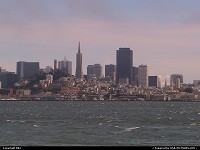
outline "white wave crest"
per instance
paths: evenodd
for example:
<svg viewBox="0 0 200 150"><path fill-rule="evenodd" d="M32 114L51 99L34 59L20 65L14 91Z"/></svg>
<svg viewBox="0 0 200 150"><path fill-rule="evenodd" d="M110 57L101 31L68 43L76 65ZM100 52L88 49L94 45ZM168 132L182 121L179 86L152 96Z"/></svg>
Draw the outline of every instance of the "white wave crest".
<svg viewBox="0 0 200 150"><path fill-rule="evenodd" d="M40 127L38 125L34 125L34 127Z"/></svg>
<svg viewBox="0 0 200 150"><path fill-rule="evenodd" d="M129 132L133 130L139 129L141 127L132 127L130 128L125 128L124 132L125 131L128 131Z"/></svg>

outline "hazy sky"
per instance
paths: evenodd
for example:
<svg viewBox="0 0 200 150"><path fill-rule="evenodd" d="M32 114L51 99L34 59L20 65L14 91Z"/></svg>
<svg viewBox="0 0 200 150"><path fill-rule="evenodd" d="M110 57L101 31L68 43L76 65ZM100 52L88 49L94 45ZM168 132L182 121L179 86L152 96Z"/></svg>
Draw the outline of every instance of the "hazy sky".
<svg viewBox="0 0 200 150"><path fill-rule="evenodd" d="M63 60L65 55L68 61L72 61L73 69L73 74L75 71L75 60L78 47L78 42L81 41L81 49L83 56L83 65L85 75L87 65L91 64L100 63L104 67L105 64L116 64L116 50L120 47L130 47L134 52L133 62L135 67L141 64L148 64L150 69L150 75L161 75L166 76L175 73L179 73L183 74L185 83L191 82L195 79L200 79L199 75L200 55L200 0L0 0L0 66L9 71L16 71L16 61L39 61L41 69L47 66L53 66L53 59Z"/></svg>

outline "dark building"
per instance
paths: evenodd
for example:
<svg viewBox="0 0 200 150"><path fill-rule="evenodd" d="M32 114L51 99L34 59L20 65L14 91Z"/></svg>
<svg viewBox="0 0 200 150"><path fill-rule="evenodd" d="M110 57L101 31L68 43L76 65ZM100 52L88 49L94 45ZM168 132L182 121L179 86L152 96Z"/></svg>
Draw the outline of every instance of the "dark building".
<svg viewBox="0 0 200 150"><path fill-rule="evenodd" d="M156 87L157 89L158 85L158 81L159 83L158 76L148 76L148 86L151 87Z"/></svg>
<svg viewBox="0 0 200 150"><path fill-rule="evenodd" d="M113 81L115 81L116 77L116 65L111 64L109 65L105 65L105 77L108 78L109 78Z"/></svg>
<svg viewBox="0 0 200 150"><path fill-rule="evenodd" d="M0 89L0 95L12 95L13 94L13 90L11 89Z"/></svg>
<svg viewBox="0 0 200 150"><path fill-rule="evenodd" d="M80 43L79 41L78 52L76 55L76 73L75 74L76 78L81 78L82 80L83 76L82 62L82 53L80 51Z"/></svg>
<svg viewBox="0 0 200 150"><path fill-rule="evenodd" d="M17 62L17 67L16 71L18 76L19 76L20 79L28 79L30 78L39 72L40 67L39 66L39 62L29 62L19 61L21 62Z"/></svg>
<svg viewBox="0 0 200 150"><path fill-rule="evenodd" d="M57 69L58 64L57 66L57 60L55 58L54 60L54 70L58 70Z"/></svg>
<svg viewBox="0 0 200 150"><path fill-rule="evenodd" d="M133 51L128 48L119 48L119 50L117 50L116 61L117 66L116 67L116 82L119 83L121 79L122 80L128 80L129 84L132 84L133 78Z"/></svg>
<svg viewBox="0 0 200 150"><path fill-rule="evenodd" d="M12 88L13 87L15 83L19 81L19 79L18 75L14 74L16 73L10 72L0 72L0 76L1 86L3 88Z"/></svg>
<svg viewBox="0 0 200 150"><path fill-rule="evenodd" d="M87 79L89 79L95 76L94 73L94 69L93 65L88 65L87 68Z"/></svg>
<svg viewBox="0 0 200 150"><path fill-rule="evenodd" d="M138 86L138 67L133 67L133 84L134 86Z"/></svg>

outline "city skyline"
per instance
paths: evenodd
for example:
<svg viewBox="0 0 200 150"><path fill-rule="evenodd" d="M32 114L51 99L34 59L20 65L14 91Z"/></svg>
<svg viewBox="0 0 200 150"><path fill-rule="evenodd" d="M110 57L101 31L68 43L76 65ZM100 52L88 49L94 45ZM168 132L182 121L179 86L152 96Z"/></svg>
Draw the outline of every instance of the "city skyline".
<svg viewBox="0 0 200 150"><path fill-rule="evenodd" d="M104 70L105 65L110 64L116 64L116 49L123 47L130 47L133 51L133 66L137 66L141 64L146 64L150 66L150 71L149 75L161 75L168 76L172 74L183 74L184 78L184 82L189 83L199 79L198 65L200 61L197 56L200 55L199 37L200 11L198 7L200 2L196 0L189 1L183 0L170 1L156 0L147 1L139 0L134 1L130 0L121 1L117 0L103 0L99 1L87 0L59 0L61 1L44 0L24 1L26 0L10 1L2 0L0 4L0 50L1 54L0 59L0 66L10 71L16 72L16 62L21 61L39 61L41 69L49 65L53 67L53 63L54 59L62 60L65 55L67 60L72 61L73 68L71 73L75 74L77 46L78 41L82 41L81 51L83 55L83 73L86 74L87 65L92 64L101 64Z"/></svg>

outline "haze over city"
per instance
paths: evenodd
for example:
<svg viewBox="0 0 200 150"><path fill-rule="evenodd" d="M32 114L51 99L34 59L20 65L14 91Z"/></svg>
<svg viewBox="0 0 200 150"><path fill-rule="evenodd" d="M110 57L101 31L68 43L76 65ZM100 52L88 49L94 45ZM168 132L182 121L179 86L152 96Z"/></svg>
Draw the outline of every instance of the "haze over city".
<svg viewBox="0 0 200 150"><path fill-rule="evenodd" d="M200 54L200 47L199 43L200 37L200 11L199 9L200 1L196 0L170 0L166 1L162 0L153 0L149 1L141 0L85 0L20 0L6 1L8 0L0 0L0 66L10 71L16 71L16 61L39 61L41 69L47 66L53 66L53 59L63 60L64 56L73 63L73 75L75 72L76 62L75 62L78 46L78 42L81 41L81 51L83 55L83 72L86 74L87 65L98 63L103 66L107 64L116 64L116 50L120 47L130 47L133 51L133 66L137 66L141 64L145 64L149 65L150 75L158 75L169 76L170 74L177 73L183 74L185 83L190 83L194 80L199 78L198 66L200 62L199 58Z"/></svg>

